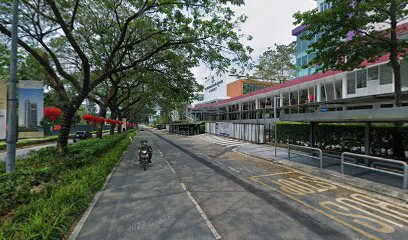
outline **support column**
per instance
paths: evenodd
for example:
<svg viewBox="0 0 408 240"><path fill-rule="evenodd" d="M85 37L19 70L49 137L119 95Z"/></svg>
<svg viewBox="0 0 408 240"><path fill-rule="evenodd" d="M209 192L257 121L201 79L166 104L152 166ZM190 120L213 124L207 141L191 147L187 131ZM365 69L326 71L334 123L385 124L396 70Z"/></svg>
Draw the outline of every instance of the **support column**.
<svg viewBox="0 0 408 240"><path fill-rule="evenodd" d="M370 155L371 153L370 137L371 123L369 122L365 124L365 155Z"/></svg>
<svg viewBox="0 0 408 240"><path fill-rule="evenodd" d="M317 92L316 96L317 94L316 99L317 97L316 102L321 102L321 84L320 81L317 85Z"/></svg>
<svg viewBox="0 0 408 240"><path fill-rule="evenodd" d="M342 79L342 99L348 98L347 97L347 78L345 75Z"/></svg>
<svg viewBox="0 0 408 240"><path fill-rule="evenodd" d="M309 123L310 128L310 132L309 137L310 147L315 147L316 139L316 134L315 129L316 123L312 122Z"/></svg>

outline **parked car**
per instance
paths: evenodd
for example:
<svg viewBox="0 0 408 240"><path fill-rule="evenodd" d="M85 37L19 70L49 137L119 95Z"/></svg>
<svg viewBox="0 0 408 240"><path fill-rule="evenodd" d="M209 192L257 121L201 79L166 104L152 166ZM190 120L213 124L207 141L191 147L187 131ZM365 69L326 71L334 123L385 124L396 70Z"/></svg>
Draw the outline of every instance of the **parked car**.
<svg viewBox="0 0 408 240"><path fill-rule="evenodd" d="M87 131L77 131L73 138L73 142L75 143L79 140L83 140L85 139L92 138L92 134Z"/></svg>

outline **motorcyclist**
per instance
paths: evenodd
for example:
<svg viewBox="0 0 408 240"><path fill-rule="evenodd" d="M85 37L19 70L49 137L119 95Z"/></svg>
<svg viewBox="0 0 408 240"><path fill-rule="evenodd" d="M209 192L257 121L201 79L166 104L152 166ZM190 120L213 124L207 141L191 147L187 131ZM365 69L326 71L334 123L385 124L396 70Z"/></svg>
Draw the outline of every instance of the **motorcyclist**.
<svg viewBox="0 0 408 240"><path fill-rule="evenodd" d="M147 140L142 140L141 142L140 140L139 155L139 162L141 158L141 153L143 150L147 150L149 155L149 162L147 163L152 163L151 159L152 157L152 153L153 151L151 146L149 145L148 144Z"/></svg>

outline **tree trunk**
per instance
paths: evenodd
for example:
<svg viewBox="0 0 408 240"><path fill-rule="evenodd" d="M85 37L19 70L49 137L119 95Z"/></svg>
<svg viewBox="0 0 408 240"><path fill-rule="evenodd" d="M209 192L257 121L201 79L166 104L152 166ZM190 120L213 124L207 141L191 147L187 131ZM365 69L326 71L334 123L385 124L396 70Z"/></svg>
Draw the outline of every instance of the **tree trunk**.
<svg viewBox="0 0 408 240"><path fill-rule="evenodd" d="M96 136L101 139L103 134L103 127L105 123L103 122L99 122L97 125L97 131ZM106 113L107 107L103 105L101 106L100 107L100 108L98 116L101 117L105 118L106 117Z"/></svg>
<svg viewBox="0 0 408 240"><path fill-rule="evenodd" d="M117 130L119 134L120 133L122 132L122 125L120 124L118 124L117 128L119 129ZM117 112L118 116L118 120L121 121L122 119L121 120L122 115L120 111L118 109L118 114Z"/></svg>
<svg viewBox="0 0 408 240"><path fill-rule="evenodd" d="M61 155L65 155L67 151L69 136L72 123L72 120L75 114L76 110L72 107L66 107L64 111L63 112L61 120L61 127L58 140L57 145L58 150Z"/></svg>
<svg viewBox="0 0 408 240"><path fill-rule="evenodd" d="M394 73L395 101L395 107L400 107L401 105L400 97L401 93L401 68L399 60L398 51L397 20L397 4L396 0L391 1L390 9L391 29L391 33L390 40L391 38L390 47L390 59L393 69ZM402 132L402 124L397 123L393 132L393 156L399 158L404 159L406 158L405 153Z"/></svg>
<svg viewBox="0 0 408 240"><path fill-rule="evenodd" d="M110 107L111 113L111 119L116 119L118 114L117 113L116 109L112 107L111 109ZM110 129L110 135L114 135L115 130L116 126L116 124L111 124Z"/></svg>

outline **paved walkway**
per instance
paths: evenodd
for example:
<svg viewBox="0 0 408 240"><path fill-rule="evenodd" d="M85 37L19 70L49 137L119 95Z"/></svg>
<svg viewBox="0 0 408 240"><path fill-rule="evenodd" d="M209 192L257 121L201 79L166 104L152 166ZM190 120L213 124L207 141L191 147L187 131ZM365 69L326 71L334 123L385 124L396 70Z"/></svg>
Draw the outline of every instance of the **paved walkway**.
<svg viewBox="0 0 408 240"><path fill-rule="evenodd" d="M147 132L140 132L123 156L122 160L114 172L106 187L87 218L76 239L92 240L109 239L172 239L176 240L201 239L215 239L206 223L180 183L170 167L159 151L156 144L152 144L151 135ZM153 165L145 171L136 163L138 148L138 144L141 139L147 139L153 146Z"/></svg>
<svg viewBox="0 0 408 240"><path fill-rule="evenodd" d="M268 160L289 161L288 156L288 152L286 148L277 148L277 155L275 158L275 150L274 146L263 144L261 145L249 143L243 144L242 143L233 150L235 151ZM392 186L399 188L402 188L402 177L395 176L349 166L345 166L345 174ZM201 138L206 141L210 141L213 143L228 147L228 142L234 144L236 140L219 136L204 134L202 135L194 136L194 138ZM323 168L330 171L341 172L340 158L334 158L330 156L324 155L323 160ZM301 163L308 166L319 168L319 160L314 159L307 157L295 155L291 155L291 162Z"/></svg>

